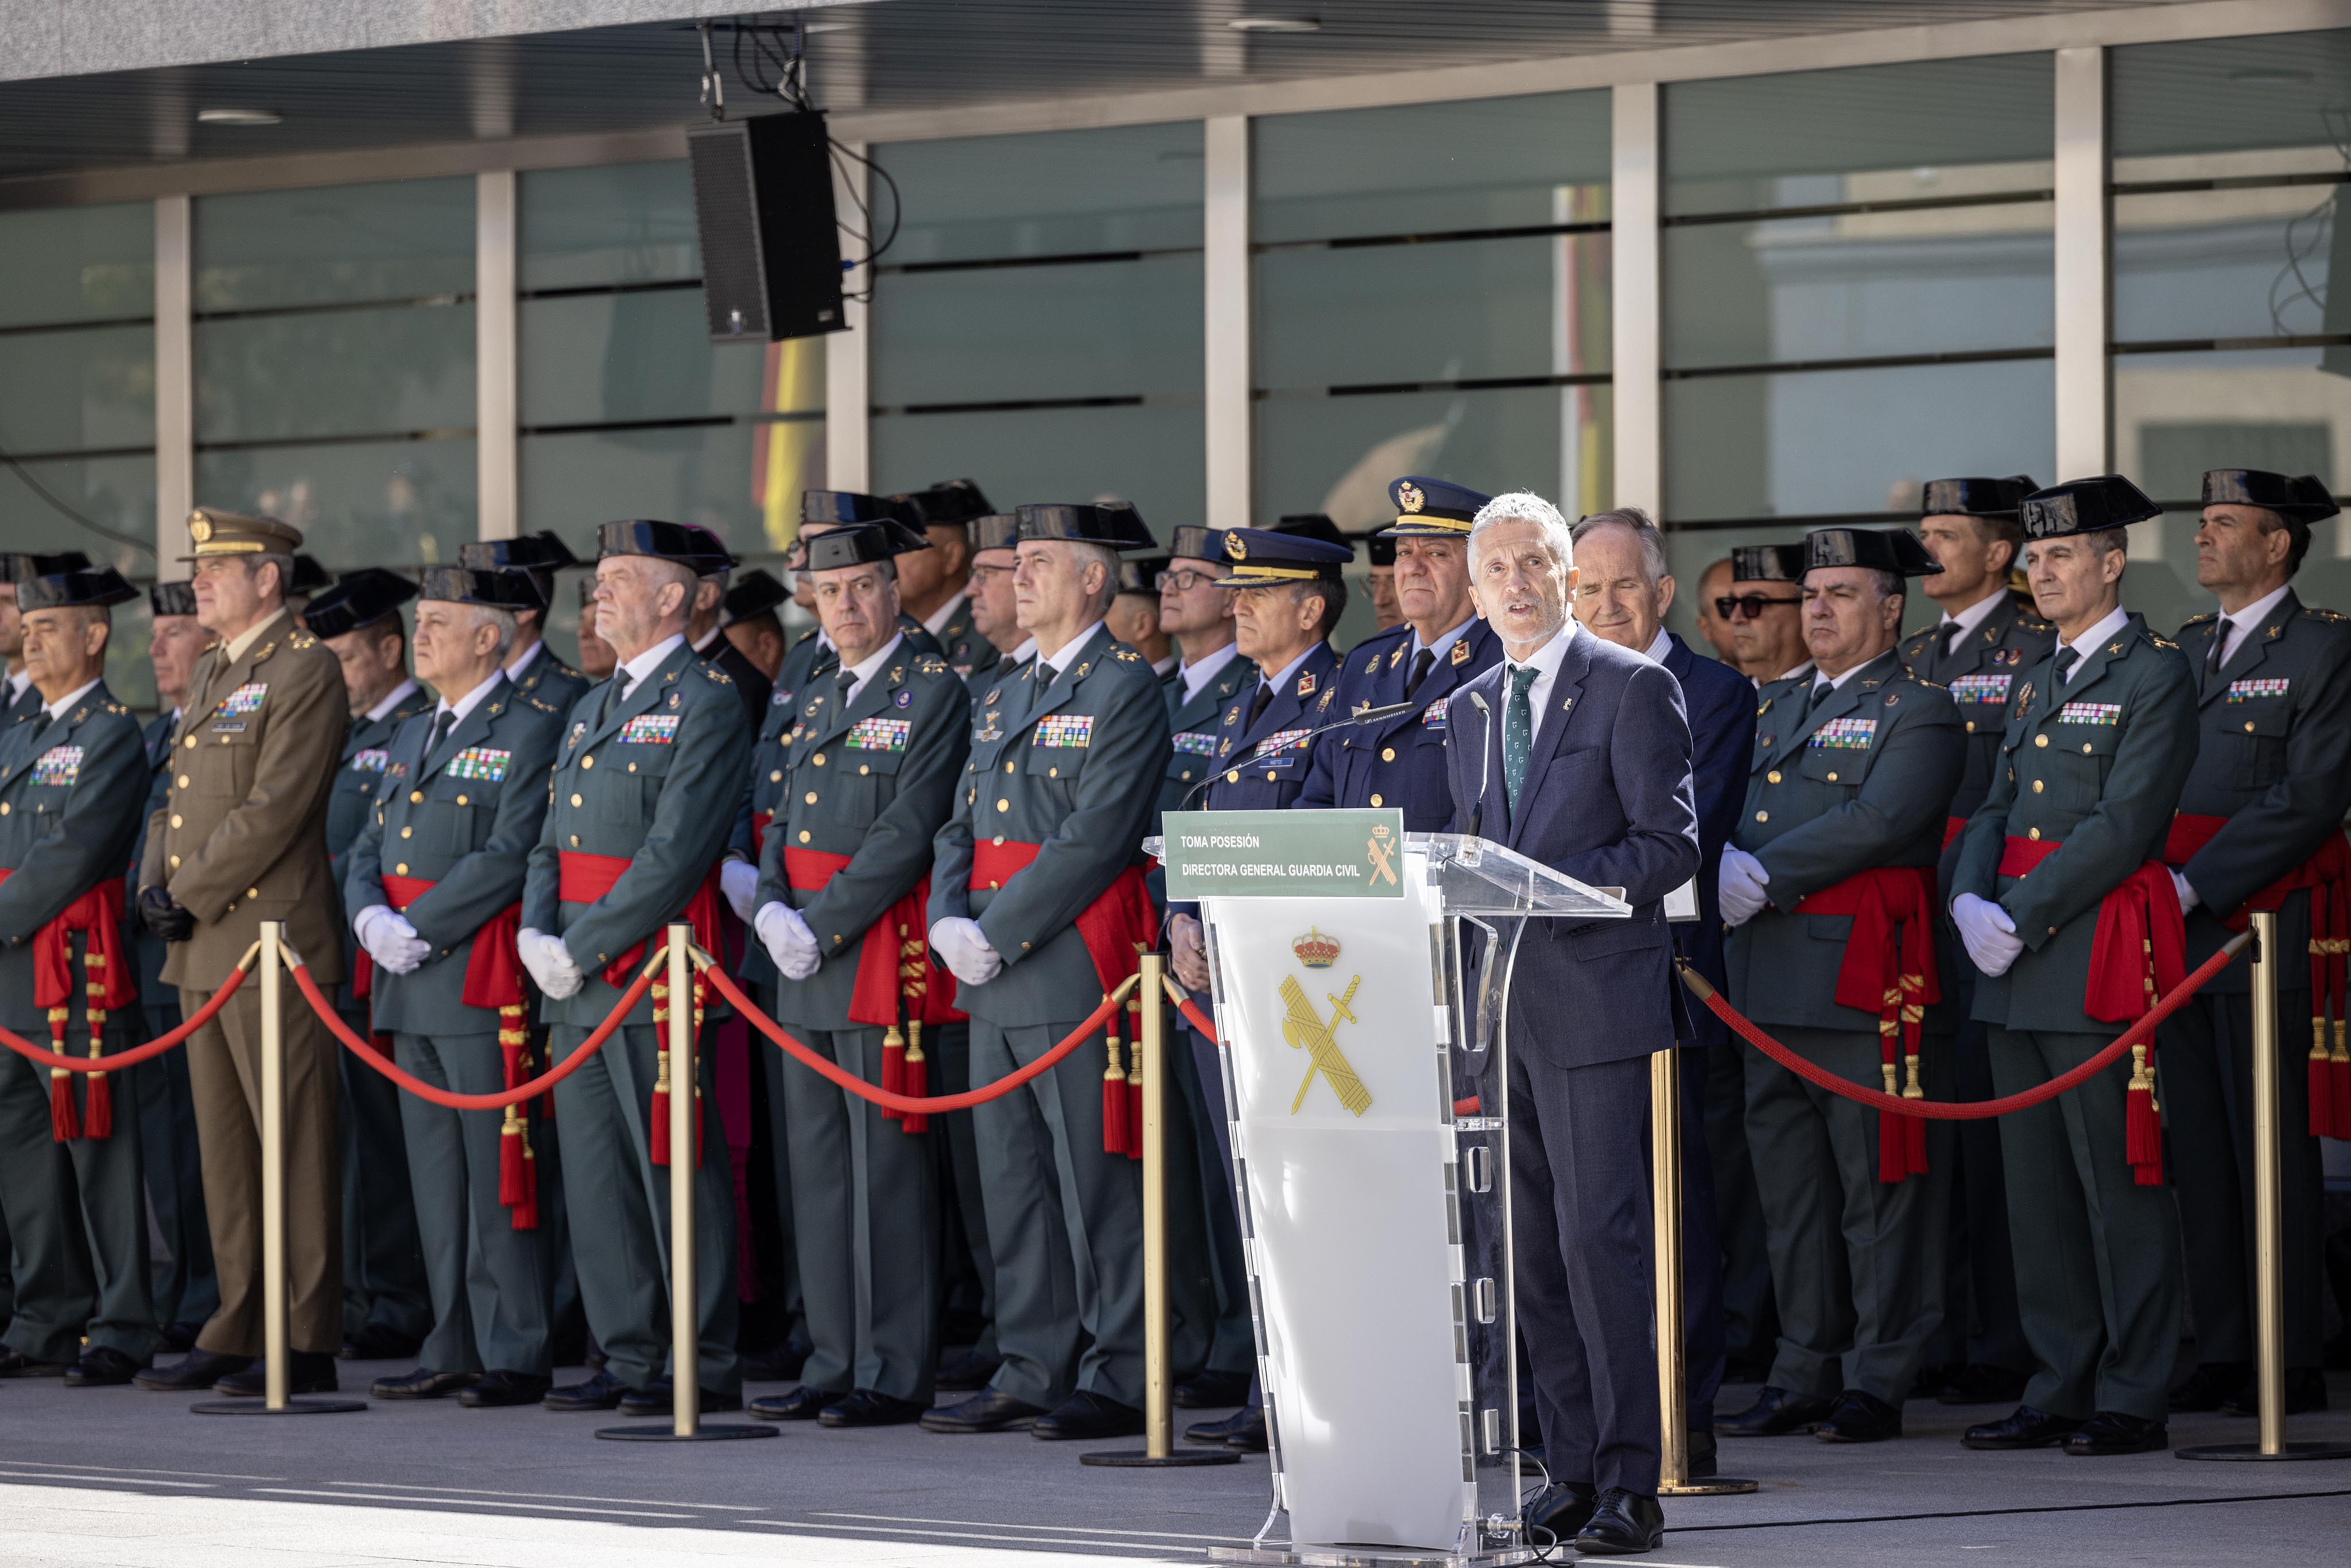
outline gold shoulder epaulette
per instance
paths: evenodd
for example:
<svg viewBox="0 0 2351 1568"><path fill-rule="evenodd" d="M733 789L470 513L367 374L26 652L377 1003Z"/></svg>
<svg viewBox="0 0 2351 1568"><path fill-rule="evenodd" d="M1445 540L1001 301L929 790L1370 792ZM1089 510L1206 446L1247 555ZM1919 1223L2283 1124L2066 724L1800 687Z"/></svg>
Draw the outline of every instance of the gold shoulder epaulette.
<svg viewBox="0 0 2351 1568"><path fill-rule="evenodd" d="M110 702L105 705L105 712L117 715L128 715L131 711L127 706L117 702Z"/></svg>
<svg viewBox="0 0 2351 1568"><path fill-rule="evenodd" d="M1949 693L1949 687L1946 684L1938 682L1928 678L1911 674L1907 677L1911 684L1928 689Z"/></svg>
<svg viewBox="0 0 2351 1568"><path fill-rule="evenodd" d="M925 654L920 657L915 666L919 673L935 675L946 672L949 666L943 658L934 654Z"/></svg>
<svg viewBox="0 0 2351 1568"><path fill-rule="evenodd" d="M2022 629L2036 632L2053 630L2053 623L2030 612L2020 611L2016 623Z"/></svg>
<svg viewBox="0 0 2351 1568"><path fill-rule="evenodd" d="M538 711L559 716L562 710L556 706L538 697L533 693L525 693L522 697L526 704Z"/></svg>
<svg viewBox="0 0 2351 1568"><path fill-rule="evenodd" d="M1121 663L1141 663L1141 655L1129 648L1121 646L1113 649L1113 657Z"/></svg>
<svg viewBox="0 0 2351 1568"><path fill-rule="evenodd" d="M2217 620L2219 612L2215 611L2202 613L2192 617L2182 623L2183 628L2208 623Z"/></svg>
<svg viewBox="0 0 2351 1568"><path fill-rule="evenodd" d="M731 677L723 670L714 664L700 660L691 661L713 684L724 686L733 685Z"/></svg>
<svg viewBox="0 0 2351 1568"><path fill-rule="evenodd" d="M2326 622L2343 622L2351 618L2332 610L2316 607L2305 606L2301 612L2304 615Z"/></svg>
<svg viewBox="0 0 2351 1568"><path fill-rule="evenodd" d="M2149 642L2157 647L2167 650L2176 650L2179 645L2174 642L2150 631L2147 635Z"/></svg>
<svg viewBox="0 0 2351 1568"><path fill-rule="evenodd" d="M807 642L817 635L818 628L811 628L803 632L795 641L795 644Z"/></svg>
<svg viewBox="0 0 2351 1568"><path fill-rule="evenodd" d="M303 650L318 645L319 639L306 631L298 631L289 635L288 645L291 649Z"/></svg>

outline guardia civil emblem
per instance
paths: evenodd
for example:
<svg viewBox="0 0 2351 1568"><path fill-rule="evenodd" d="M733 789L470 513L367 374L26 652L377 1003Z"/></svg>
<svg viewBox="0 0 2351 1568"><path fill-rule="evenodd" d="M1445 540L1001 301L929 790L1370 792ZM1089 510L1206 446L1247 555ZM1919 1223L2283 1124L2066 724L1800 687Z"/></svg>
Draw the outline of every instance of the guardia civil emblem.
<svg viewBox="0 0 2351 1568"><path fill-rule="evenodd" d="M1351 977L1343 995L1325 994L1334 1011L1327 1024L1294 977L1284 977L1278 990L1287 1012L1281 1028L1285 1040L1294 1049L1305 1049L1311 1061L1293 1101L1291 1113L1296 1114L1318 1075L1327 1082L1343 1108L1359 1118L1371 1107L1371 1097L1332 1036L1339 1020L1358 1021L1350 1008L1361 977ZM1335 958L1336 943L1330 944Z"/></svg>

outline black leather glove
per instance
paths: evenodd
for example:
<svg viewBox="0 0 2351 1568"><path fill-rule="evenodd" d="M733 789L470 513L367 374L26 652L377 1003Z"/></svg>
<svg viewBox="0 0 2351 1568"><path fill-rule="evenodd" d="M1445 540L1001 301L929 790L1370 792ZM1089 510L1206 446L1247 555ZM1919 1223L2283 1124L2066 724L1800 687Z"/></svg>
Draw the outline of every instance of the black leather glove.
<svg viewBox="0 0 2351 1568"><path fill-rule="evenodd" d="M192 936L195 923L193 915L176 902L166 887L156 885L141 889L137 899L138 915L148 930L168 943L186 941Z"/></svg>

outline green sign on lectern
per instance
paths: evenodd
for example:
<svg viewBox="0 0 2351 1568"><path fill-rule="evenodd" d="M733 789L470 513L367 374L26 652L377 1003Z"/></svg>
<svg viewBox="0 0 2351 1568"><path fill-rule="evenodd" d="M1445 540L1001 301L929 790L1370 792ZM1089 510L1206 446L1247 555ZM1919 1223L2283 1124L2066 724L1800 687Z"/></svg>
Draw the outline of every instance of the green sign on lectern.
<svg viewBox="0 0 2351 1568"><path fill-rule="evenodd" d="M1267 811L1174 812L1164 817L1166 897L1180 902L1210 897L1403 898L1404 829L1400 809Z"/></svg>

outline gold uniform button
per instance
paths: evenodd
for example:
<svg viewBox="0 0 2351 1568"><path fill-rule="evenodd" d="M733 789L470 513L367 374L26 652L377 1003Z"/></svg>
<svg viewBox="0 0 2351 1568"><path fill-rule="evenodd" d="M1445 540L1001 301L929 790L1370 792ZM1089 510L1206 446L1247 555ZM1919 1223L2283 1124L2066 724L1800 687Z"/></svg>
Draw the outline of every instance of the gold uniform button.
<svg viewBox="0 0 2351 1568"><path fill-rule="evenodd" d="M820 767L825 766L826 758L823 753L816 753L811 759L814 766Z"/></svg>
<svg viewBox="0 0 2351 1568"><path fill-rule="evenodd" d="M862 776L870 775L870 766L864 765L861 765L859 771Z"/></svg>
<svg viewBox="0 0 2351 1568"><path fill-rule="evenodd" d="M0 816L5 816L10 814L12 809L10 803L0 801Z"/></svg>
<svg viewBox="0 0 2351 1568"><path fill-rule="evenodd" d="M455 799L455 804L462 807L468 804L468 797L464 794L460 794Z"/></svg>
<svg viewBox="0 0 2351 1568"><path fill-rule="evenodd" d="M1268 770L1265 776L1266 779L1269 783L1277 781L1277 775L1275 771L1271 770Z"/></svg>
<svg viewBox="0 0 2351 1568"><path fill-rule="evenodd" d="M1767 783L1776 784L1782 781L1782 773L1776 769L1767 772Z"/></svg>
<svg viewBox="0 0 2351 1568"><path fill-rule="evenodd" d="M1968 733L1973 733L1975 730L1975 721L1970 720L1966 722L1965 728Z"/></svg>
<svg viewBox="0 0 2351 1568"><path fill-rule="evenodd" d="M180 856L173 855L170 857L170 864L172 869L178 869L182 863Z"/></svg>
<svg viewBox="0 0 2351 1568"><path fill-rule="evenodd" d="M1226 776L1228 783L1238 783L1238 770L1228 770Z"/></svg>
<svg viewBox="0 0 2351 1568"><path fill-rule="evenodd" d="M177 830L183 826L183 819L181 815L174 813L170 820L170 824L172 829Z"/></svg>
<svg viewBox="0 0 2351 1568"><path fill-rule="evenodd" d="M800 842L805 843L809 842L811 835L810 831L804 829L799 831L798 836Z"/></svg>
<svg viewBox="0 0 2351 1568"><path fill-rule="evenodd" d="M783 775L781 769L770 771L770 782L781 781Z"/></svg>
<svg viewBox="0 0 2351 1568"><path fill-rule="evenodd" d="M1826 781L1833 782L1838 781L1839 774L1833 770L1826 773L1825 777Z"/></svg>
<svg viewBox="0 0 2351 1568"><path fill-rule="evenodd" d="M1755 821L1760 823L1768 821L1768 810L1758 810L1755 814Z"/></svg>
<svg viewBox="0 0 2351 1568"><path fill-rule="evenodd" d="M569 804L576 809L583 807L583 798L579 792L574 792L569 799Z"/></svg>
<svg viewBox="0 0 2351 1568"><path fill-rule="evenodd" d="M1058 766L1049 768L1049 778L1058 778Z"/></svg>
<svg viewBox="0 0 2351 1568"><path fill-rule="evenodd" d="M1187 769L1183 771L1180 777L1181 781L1188 781L1191 776L1190 771Z"/></svg>
<svg viewBox="0 0 2351 1568"><path fill-rule="evenodd" d="M1015 770L1015 763L1008 759L1004 766L1004 771L1008 775L1012 774Z"/></svg>
<svg viewBox="0 0 2351 1568"><path fill-rule="evenodd" d="M1008 811L1009 806L1008 800L1000 799L996 805L996 810L1000 813Z"/></svg>
<svg viewBox="0 0 2351 1568"><path fill-rule="evenodd" d="M424 798L422 790L413 790L409 796L410 803L422 803Z"/></svg>
<svg viewBox="0 0 2351 1568"><path fill-rule="evenodd" d="M2029 829L2027 837L2037 841L2041 837L2041 830L2036 826Z"/></svg>
<svg viewBox="0 0 2351 1568"><path fill-rule="evenodd" d="M177 777L177 787L183 789L188 788L192 782L189 775L182 774Z"/></svg>
<svg viewBox="0 0 2351 1568"><path fill-rule="evenodd" d="M2043 781L2036 779L2032 783L2032 791L2037 794L2043 792Z"/></svg>
<svg viewBox="0 0 2351 1568"><path fill-rule="evenodd" d="M249 888L246 895L247 899L258 898L257 888Z"/></svg>
<svg viewBox="0 0 2351 1568"><path fill-rule="evenodd" d="M577 848L580 845L580 836L576 834L572 834L569 841L572 847Z"/></svg>
<svg viewBox="0 0 2351 1568"><path fill-rule="evenodd" d="M2048 935L2054 936L2059 930L2056 926L2053 925L2047 928Z"/></svg>
<svg viewBox="0 0 2351 1568"><path fill-rule="evenodd" d="M2092 754L2093 750L2092 745L2088 743L2085 743L2082 747L2082 750L2085 755Z"/></svg>
<svg viewBox="0 0 2351 1568"><path fill-rule="evenodd" d="M195 747L198 742L196 735L190 735L184 739L184 747L192 749Z"/></svg>
<svg viewBox="0 0 2351 1568"><path fill-rule="evenodd" d="M581 765L583 768L592 768L594 759L592 755L583 756Z"/></svg>
<svg viewBox="0 0 2351 1568"><path fill-rule="evenodd" d="M406 862L402 862L395 865L395 874L406 875L408 868Z"/></svg>
<svg viewBox="0 0 2351 1568"><path fill-rule="evenodd" d="M1383 762L1393 762L1395 758L1395 749L1391 747L1383 747L1382 758Z"/></svg>
<svg viewBox="0 0 2351 1568"><path fill-rule="evenodd" d="M1375 808L1382 806L1383 799L1379 793L1374 793L1370 796L1369 800L1370 805Z"/></svg>
<svg viewBox="0 0 2351 1568"><path fill-rule="evenodd" d="M2255 727L2254 722L2249 721L2244 724L2244 728L2247 733L2254 732Z"/></svg>
<svg viewBox="0 0 2351 1568"><path fill-rule="evenodd" d="M401 835L402 839L408 839L413 837L413 826L404 826Z"/></svg>
<svg viewBox="0 0 2351 1568"><path fill-rule="evenodd" d="M806 792L804 796L804 803L812 805L818 802L818 796L815 791L811 790Z"/></svg>
<svg viewBox="0 0 2351 1568"><path fill-rule="evenodd" d="M2047 735L2035 735L2034 741L2036 747L2046 747L2049 743Z"/></svg>
<svg viewBox="0 0 2351 1568"><path fill-rule="evenodd" d="M993 844L997 846L1000 846L1006 841L1005 835L996 835L992 841Z"/></svg>

